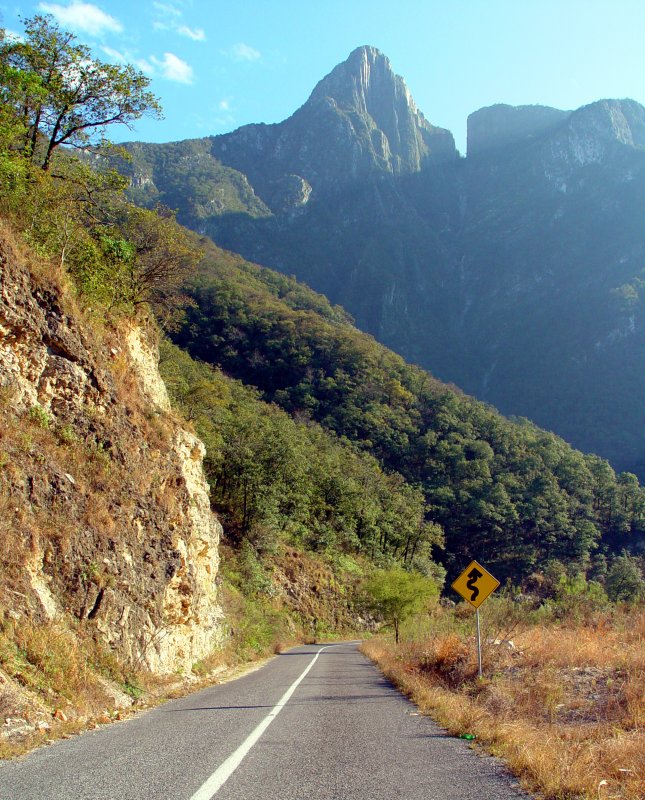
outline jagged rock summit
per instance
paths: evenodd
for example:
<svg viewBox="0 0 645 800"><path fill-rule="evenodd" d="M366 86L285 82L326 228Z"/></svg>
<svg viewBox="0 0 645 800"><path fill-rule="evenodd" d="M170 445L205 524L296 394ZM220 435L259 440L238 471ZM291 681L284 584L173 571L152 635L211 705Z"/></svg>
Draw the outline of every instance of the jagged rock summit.
<svg viewBox="0 0 645 800"><path fill-rule="evenodd" d="M417 108L403 79L394 73L388 59L375 47L363 46L353 51L348 58L318 83L307 102L288 119L273 125L257 124L244 126L233 132L212 138L212 154L223 163L247 175L258 194L273 210L283 210L285 205L304 205L312 193L335 190L349 181L378 172L397 175L418 171L424 164L455 160L456 156L454 138L449 131L431 125Z"/></svg>
<svg viewBox="0 0 645 800"><path fill-rule="evenodd" d="M353 51L348 58L318 83L304 108L312 107L319 103L332 102L341 113L357 116L370 130L376 159L382 159L385 169L395 174L418 171L426 160L453 160L456 154L453 136L449 131L431 125L417 107L403 79L393 72L389 59L373 46L363 46Z"/></svg>

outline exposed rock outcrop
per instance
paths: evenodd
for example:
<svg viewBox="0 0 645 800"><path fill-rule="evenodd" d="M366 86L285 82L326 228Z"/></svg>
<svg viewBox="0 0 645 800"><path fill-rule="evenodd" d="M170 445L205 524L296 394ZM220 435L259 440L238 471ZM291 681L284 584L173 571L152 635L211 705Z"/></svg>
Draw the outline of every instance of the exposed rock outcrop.
<svg viewBox="0 0 645 800"><path fill-rule="evenodd" d="M165 387L157 371L157 354L153 336L137 326L92 334L56 279L35 278L7 237L0 238L0 384L3 408L2 445L3 460L2 493L10 517L4 520L5 578L15 584L0 582L0 597L31 619L83 621L125 663L161 673L189 671L194 662L211 653L223 634L217 588L219 524L210 510L208 488L202 469L204 446L172 415Z"/></svg>
<svg viewBox="0 0 645 800"><path fill-rule="evenodd" d="M16 252L5 241L0 243L0 386L11 388L11 398L15 411L23 412L36 405L54 413L72 414L82 407L98 414L104 414L107 406L114 402L114 387L108 375L90 356L88 340L63 309L60 294L52 284L34 285L27 270L20 265Z"/></svg>
<svg viewBox="0 0 645 800"><path fill-rule="evenodd" d="M625 147L632 149L645 149L645 108L633 100L601 100L583 107L572 113L567 123L551 141L547 157L560 162L565 162L570 169L574 169L595 163L600 163L615 151Z"/></svg>

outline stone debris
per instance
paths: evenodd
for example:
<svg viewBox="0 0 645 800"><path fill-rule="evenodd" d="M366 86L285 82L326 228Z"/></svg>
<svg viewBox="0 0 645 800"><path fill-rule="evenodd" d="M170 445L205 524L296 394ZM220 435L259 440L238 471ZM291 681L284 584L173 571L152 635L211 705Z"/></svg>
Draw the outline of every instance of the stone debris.
<svg viewBox="0 0 645 800"><path fill-rule="evenodd" d="M28 722L27 720L21 717L7 717L2 728L0 731L0 738L7 739L21 738L26 736L35 731L36 727Z"/></svg>
<svg viewBox="0 0 645 800"><path fill-rule="evenodd" d="M485 641L487 645L498 647L512 652L516 650L516 647L512 639L489 639Z"/></svg>

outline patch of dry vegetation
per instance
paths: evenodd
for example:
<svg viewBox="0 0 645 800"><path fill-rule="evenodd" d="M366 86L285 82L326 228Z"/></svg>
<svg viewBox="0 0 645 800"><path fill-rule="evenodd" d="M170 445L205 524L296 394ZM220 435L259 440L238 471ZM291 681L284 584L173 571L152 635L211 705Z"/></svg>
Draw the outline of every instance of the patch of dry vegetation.
<svg viewBox="0 0 645 800"><path fill-rule="evenodd" d="M645 606L617 608L588 615L583 621L538 619L530 612L518 612L509 601L488 602L482 614L491 618L484 639L484 679L478 679L471 609L435 609L424 633L411 636L397 648L381 636L365 644L364 650L419 706L453 734L473 733L490 751L505 758L512 769L530 789L551 800L579 798L641 800L645 795ZM512 646L503 634L513 629Z"/></svg>

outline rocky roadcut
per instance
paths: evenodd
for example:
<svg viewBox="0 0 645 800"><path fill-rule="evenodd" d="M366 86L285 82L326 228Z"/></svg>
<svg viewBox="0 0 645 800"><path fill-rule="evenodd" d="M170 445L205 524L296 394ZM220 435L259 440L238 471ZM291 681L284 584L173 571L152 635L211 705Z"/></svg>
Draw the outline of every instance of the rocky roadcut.
<svg viewBox="0 0 645 800"><path fill-rule="evenodd" d="M0 590L0 605L11 610L6 623L15 633L17 644L46 671L60 670L59 694L42 701L2 673L1 715L12 720L3 726L3 735L19 730L26 711L41 727L59 705L72 723L77 713L65 708L75 689L64 691L66 669L68 682L90 683L95 697L89 702L95 712L114 706L115 686L107 685L82 662L91 657L90 629L95 629L121 663L161 674L190 671L194 663L210 654L222 637L220 602L216 584L220 527L210 510L208 488L202 470L203 444L172 416L163 383L158 375L156 346L148 333L131 325L99 335L81 323L70 294L54 279L33 274L6 233L1 238L0 367L3 413L8 424L2 431L3 483L3 581Z"/></svg>

